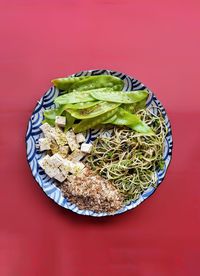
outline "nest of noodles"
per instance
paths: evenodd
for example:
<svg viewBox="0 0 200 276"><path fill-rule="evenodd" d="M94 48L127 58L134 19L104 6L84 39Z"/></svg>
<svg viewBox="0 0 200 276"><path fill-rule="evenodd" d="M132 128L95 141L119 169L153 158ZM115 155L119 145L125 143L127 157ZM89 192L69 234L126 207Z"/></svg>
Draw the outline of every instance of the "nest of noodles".
<svg viewBox="0 0 200 276"><path fill-rule="evenodd" d="M124 196L126 202L138 199L141 194L150 186L156 186L157 180L155 171L163 168L164 163L163 156L163 148L165 137L167 132L167 128L159 108L156 116L147 109L142 109L136 113L140 118L144 122L153 129L155 135L146 135L138 133L126 127L121 127L115 126L110 137L99 137L94 141L92 153L87 157L86 161L96 173L100 174L103 177L111 181Z"/></svg>

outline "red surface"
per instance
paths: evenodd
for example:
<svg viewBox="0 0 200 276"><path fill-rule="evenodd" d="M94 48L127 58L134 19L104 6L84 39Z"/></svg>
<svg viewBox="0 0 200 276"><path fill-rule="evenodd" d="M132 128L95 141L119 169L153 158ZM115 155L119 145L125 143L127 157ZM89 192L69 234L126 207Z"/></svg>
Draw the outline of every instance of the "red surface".
<svg viewBox="0 0 200 276"><path fill-rule="evenodd" d="M34 276L38 275L83 276L115 275L156 276L171 276L200 275L200 206L199 202L200 188L199 155L200 151L199 66L200 57L199 14L200 4L199 0L137 1L130 0L62 1L6 1L0 1L0 26L1 42L0 46L1 92L0 110L1 118L0 143L1 163L0 238L0 276ZM119 216L101 219L79 216L56 205L46 197L32 177L26 158L24 138L28 119L37 101L48 88L52 78L69 75L82 69L106 68L122 71L138 78L152 89L167 109L173 127L174 149L172 162L164 182L153 196L136 209Z"/></svg>

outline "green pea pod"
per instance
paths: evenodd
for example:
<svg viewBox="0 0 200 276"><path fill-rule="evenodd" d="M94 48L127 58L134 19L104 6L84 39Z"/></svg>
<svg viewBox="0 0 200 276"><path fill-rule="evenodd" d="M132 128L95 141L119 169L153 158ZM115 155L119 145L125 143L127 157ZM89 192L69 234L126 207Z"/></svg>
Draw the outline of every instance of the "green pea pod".
<svg viewBox="0 0 200 276"><path fill-rule="evenodd" d="M55 120L55 118L57 115L57 109L51 109L49 110L45 110L44 113L44 118L47 120Z"/></svg>
<svg viewBox="0 0 200 276"><path fill-rule="evenodd" d="M55 98L54 102L59 105L66 105L70 104L79 103L91 102L94 101L94 102L98 101L89 94L93 91L103 92L101 91L109 91L109 88L99 88L99 89L84 91L80 93L79 91L75 91L70 93L59 96L56 98Z"/></svg>
<svg viewBox="0 0 200 276"><path fill-rule="evenodd" d="M87 108L92 107L100 103L102 101L96 101L92 102L82 102L73 104L69 104L63 105L64 110L69 109L77 110L78 109L83 109Z"/></svg>
<svg viewBox="0 0 200 276"><path fill-rule="evenodd" d="M59 96L53 101L57 104L62 105L74 103L87 102L95 101L97 100L93 98L88 91L85 91L81 93L79 92L74 92L62 95L63 96Z"/></svg>
<svg viewBox="0 0 200 276"><path fill-rule="evenodd" d="M122 108L118 108L117 117L116 119L111 118L111 122L109 122L115 125L126 126L127 126L137 132L142 133L148 135L153 135L154 133L150 127L142 121L141 120L137 115L133 114L132 114L128 112Z"/></svg>
<svg viewBox="0 0 200 276"><path fill-rule="evenodd" d="M72 126L74 124L75 120L75 118L71 116L71 114L65 111L66 123L66 125L64 129L64 132L68 131Z"/></svg>
<svg viewBox="0 0 200 276"><path fill-rule="evenodd" d="M144 99L139 102L134 103L130 104L123 104L121 107L125 109L127 111L131 113L135 113L141 109L144 109L146 106L146 98Z"/></svg>
<svg viewBox="0 0 200 276"><path fill-rule="evenodd" d="M55 124L55 120L56 116L57 116L61 115L66 108L64 106L60 106L60 107L53 109L45 110L44 113L45 122L48 122L49 124L54 126Z"/></svg>
<svg viewBox="0 0 200 276"><path fill-rule="evenodd" d="M96 126L101 124L104 121L111 117L116 113L118 108L116 108L112 110L105 113L94 118L86 119L82 120L79 124L75 124L73 127L74 132L77 133L82 132L88 129L96 127Z"/></svg>
<svg viewBox="0 0 200 276"><path fill-rule="evenodd" d="M55 126L55 120L45 119L42 121L42 124L47 123L52 126Z"/></svg>
<svg viewBox="0 0 200 276"><path fill-rule="evenodd" d="M118 117L118 112L116 112L113 116L102 122L102 124L112 124Z"/></svg>
<svg viewBox="0 0 200 276"><path fill-rule="evenodd" d="M61 90L69 90L72 85L76 82L78 82L91 76L81 76L79 77L74 77L62 78L58 78L51 81L54 85L56 87Z"/></svg>
<svg viewBox="0 0 200 276"><path fill-rule="evenodd" d="M141 101L147 98L148 94L148 92L144 90L138 91L132 91L128 92L116 91L111 92L103 91L92 91L90 92L91 96L98 100L106 101L110 102L127 103L127 104L134 103Z"/></svg>
<svg viewBox="0 0 200 276"><path fill-rule="evenodd" d="M52 80L53 84L59 89L64 90L66 90L66 92L79 91L85 91L100 88L110 88L113 90L122 90L122 89L124 85L123 80L114 76L108 75L99 75L97 76L84 76L78 77L60 78Z"/></svg>
<svg viewBox="0 0 200 276"><path fill-rule="evenodd" d="M93 118L105 113L114 109L120 105L119 103L104 102L100 102L100 103L94 106L89 108L76 110L72 109L67 109L68 112L74 117L78 119L86 119Z"/></svg>

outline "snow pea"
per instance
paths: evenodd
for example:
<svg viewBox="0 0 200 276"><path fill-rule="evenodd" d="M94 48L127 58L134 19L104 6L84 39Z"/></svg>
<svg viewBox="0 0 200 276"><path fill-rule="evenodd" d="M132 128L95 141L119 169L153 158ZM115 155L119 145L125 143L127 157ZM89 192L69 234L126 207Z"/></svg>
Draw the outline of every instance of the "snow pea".
<svg viewBox="0 0 200 276"><path fill-rule="evenodd" d="M88 91L85 91L81 93L79 92L74 92L62 95L63 96L57 96L59 97L55 98L54 103L61 105L70 104L68 103L73 103L88 102L95 101L97 100L93 98Z"/></svg>
<svg viewBox="0 0 200 276"><path fill-rule="evenodd" d="M76 82L78 82L91 76L81 76L79 77L74 77L62 78L58 78L51 81L54 85L56 87L61 90L69 90L70 87Z"/></svg>
<svg viewBox="0 0 200 276"><path fill-rule="evenodd" d="M44 118L47 120L55 120L55 118L57 115L57 109L51 109L49 110L45 110L44 113Z"/></svg>
<svg viewBox="0 0 200 276"><path fill-rule="evenodd" d="M75 118L71 116L71 114L65 111L66 123L66 125L64 129L64 132L68 131L72 126L74 124L75 120Z"/></svg>
<svg viewBox="0 0 200 276"><path fill-rule="evenodd" d="M104 124L112 124L112 122L114 122L118 117L118 112L117 112L111 117L110 117L101 123Z"/></svg>
<svg viewBox="0 0 200 276"><path fill-rule="evenodd" d="M53 84L59 89L63 90L67 90L65 92L79 91L83 91L95 89L100 88L109 88L112 90L122 90L122 89L124 85L123 80L117 77L109 75L100 75L96 76L84 76L78 77L60 78L52 80Z"/></svg>
<svg viewBox="0 0 200 276"><path fill-rule="evenodd" d="M42 121L42 124L47 123L52 126L55 126L55 120L45 119Z"/></svg>
<svg viewBox="0 0 200 276"><path fill-rule="evenodd" d="M87 119L96 117L109 111L114 109L120 105L119 103L101 102L100 103L96 105L89 108L76 110L72 109L67 109L68 112L74 117L78 119Z"/></svg>
<svg viewBox="0 0 200 276"><path fill-rule="evenodd" d="M142 100L147 98L148 94L148 92L144 90L138 91L129 91L131 92L115 91L111 92L105 91L91 91L91 96L98 100L106 101L111 102L126 103L128 104L138 102Z"/></svg>
<svg viewBox="0 0 200 276"><path fill-rule="evenodd" d="M95 101L93 102L82 102L73 104L69 104L63 105L63 108L66 109L72 109L76 110L79 109L83 109L91 107L96 105L102 101Z"/></svg>
<svg viewBox="0 0 200 276"><path fill-rule="evenodd" d="M60 116L64 111L66 109L65 106L60 106L60 107L53 109L45 110L44 113L45 122L47 122L51 125L55 125L55 120L56 116Z"/></svg>
<svg viewBox="0 0 200 276"><path fill-rule="evenodd" d="M98 116L94 118L86 119L82 120L80 123L76 124L74 124L73 129L75 133L83 132L84 131L88 129L96 127L96 126L101 124L104 121L111 117L117 112L117 108L114 109Z"/></svg>
<svg viewBox="0 0 200 276"><path fill-rule="evenodd" d="M75 103L81 103L95 101L97 100L91 96L90 93L93 91L101 92L104 91L110 91L110 88L99 88L97 89L84 91L80 93L79 91L75 91L67 94L66 92L64 95L58 96L58 97L54 99L54 103L55 103L59 105L63 105Z"/></svg>
<svg viewBox="0 0 200 276"><path fill-rule="evenodd" d="M141 109L144 109L146 106L146 98L144 99L139 102L134 103L130 104L123 104L121 107L125 109L127 111L131 113L135 113Z"/></svg>
<svg viewBox="0 0 200 276"><path fill-rule="evenodd" d="M127 126L137 132L142 133L148 135L153 135L154 133L150 127L140 119L137 115L133 114L130 113L123 109L124 108L119 107L117 113L116 112L117 118L113 116L110 118L110 122L108 119L106 123L110 123L115 125L126 126Z"/></svg>

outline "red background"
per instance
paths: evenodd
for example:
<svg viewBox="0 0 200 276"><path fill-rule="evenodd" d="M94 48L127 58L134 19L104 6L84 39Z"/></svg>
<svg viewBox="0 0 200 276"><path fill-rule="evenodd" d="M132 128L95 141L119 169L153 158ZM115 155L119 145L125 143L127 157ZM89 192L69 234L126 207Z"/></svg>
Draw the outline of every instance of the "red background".
<svg viewBox="0 0 200 276"><path fill-rule="evenodd" d="M199 168L200 138L199 80L200 44L200 4L199 0L170 0L166 1L154 0L110 0L80 1L76 0L38 1L16 1L0 0L0 39L1 99L0 103L1 125L0 131L1 185L0 214L0 276L20 276L55 275L66 276L133 275L137 276L200 275L200 206L199 202L200 192ZM82 70L104 68L121 71L139 79L153 90L166 108L172 124L174 143L173 159L166 178L156 193L136 209L119 216L100 219L80 216L59 207L46 197L34 180L27 164L24 138L28 119L37 101L49 87L51 78L63 76Z"/></svg>

